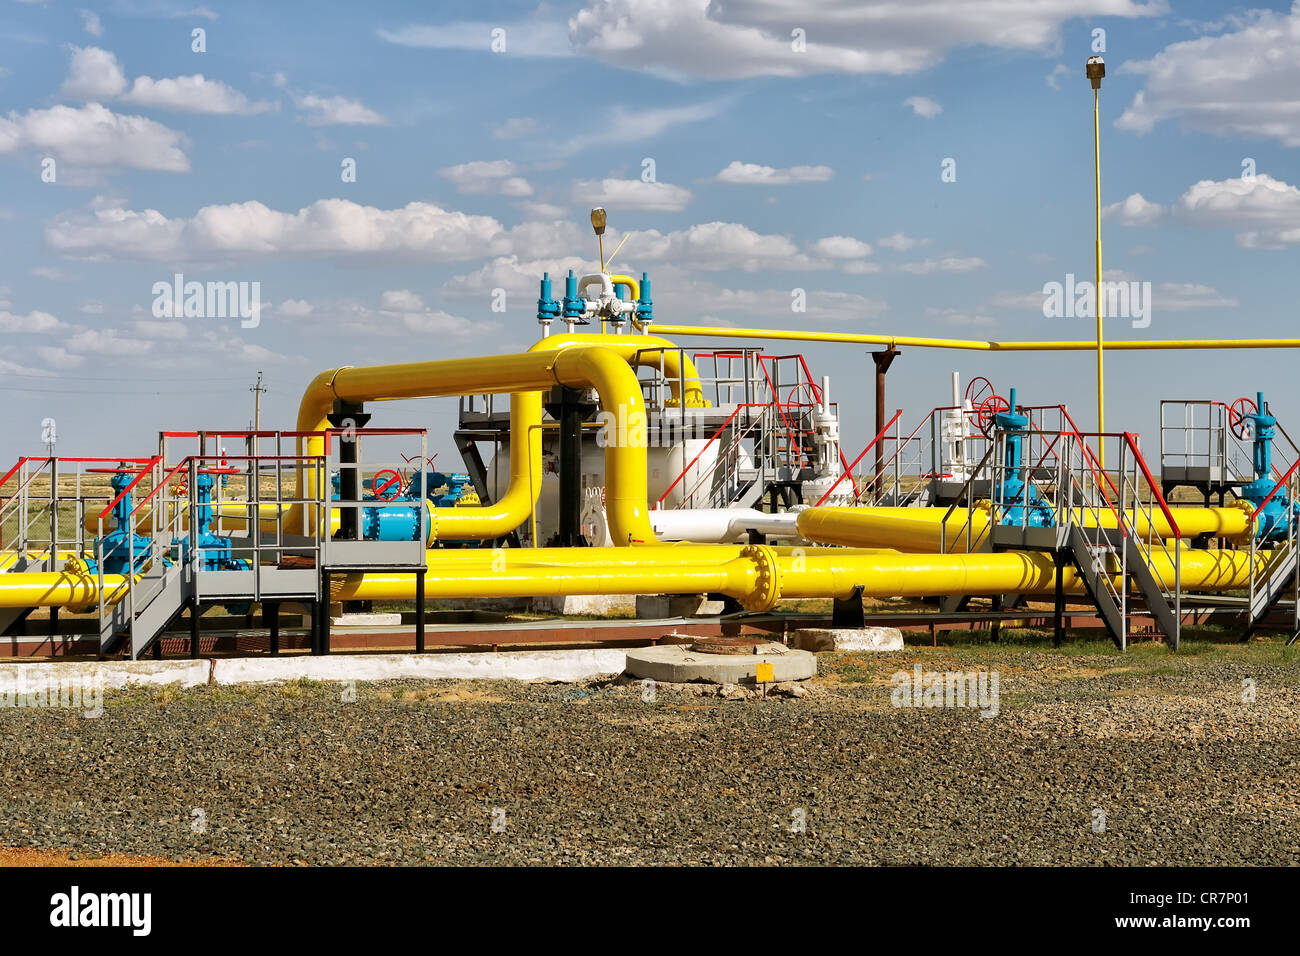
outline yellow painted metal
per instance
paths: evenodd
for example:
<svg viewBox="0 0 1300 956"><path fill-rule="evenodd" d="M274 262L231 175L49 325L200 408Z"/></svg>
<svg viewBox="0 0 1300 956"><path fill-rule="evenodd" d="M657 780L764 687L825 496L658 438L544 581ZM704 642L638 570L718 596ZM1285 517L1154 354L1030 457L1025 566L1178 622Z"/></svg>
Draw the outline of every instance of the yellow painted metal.
<svg viewBox="0 0 1300 956"><path fill-rule="evenodd" d="M1102 252L1101 229L1101 191L1099 137L1099 86L1094 84L1094 141L1096 237L1095 241L1096 281L1094 288L1096 303L1096 342L1098 419L1097 432L1105 433L1104 407L1103 335ZM1100 442L1098 450L1100 468L1105 471L1105 442Z"/></svg>
<svg viewBox="0 0 1300 956"><path fill-rule="evenodd" d="M654 322L656 332L674 336L704 336L716 338L757 339L871 345L891 347L916 347L997 352L1046 351L1096 351L1096 340L983 341L979 340L834 332L678 325ZM1252 339L1121 340L1106 343L1107 351L1300 348L1300 338L1256 338Z"/></svg>
<svg viewBox="0 0 1300 956"><path fill-rule="evenodd" d="M329 428L327 417L335 399L359 403L441 395L512 392L512 435L529 435L525 457L523 442L511 442L511 482L500 503L483 507L430 508L431 532L444 539L493 539L517 528L531 515L541 488L541 390L557 384L596 388L604 408L623 421L639 420L640 428L627 430L630 440L606 445L607 508L610 492L617 501L621 521L615 541L651 542L644 495L635 506L630 500L637 490L618 486L623 479L644 489L646 473L644 405L639 385L627 365L663 367L675 400L692 407L706 405L697 371L688 358L668 341L657 336L554 335L537 342L529 352L497 356L329 370L318 375L308 387L300 404L297 429L305 433ZM621 358L622 373L606 359L560 358L563 354L596 349ZM299 470L299 497L314 495L314 473L309 469ZM300 441L300 455L321 455L324 449L319 438ZM304 528L298 516L314 521L309 508L294 507L290 527ZM586 375L598 375L600 382L584 379L572 371L580 366Z"/></svg>
<svg viewBox="0 0 1300 956"><path fill-rule="evenodd" d="M703 548L669 546L637 550L635 563L619 549L480 549L432 552L425 587L426 597L518 597L539 595L722 592L757 610L769 608L781 599L848 597L859 584L869 596L914 596L938 594L1049 593L1054 586L1052 556L1038 553L916 554L854 552L841 549L777 549L764 546L707 546ZM78 609L94 606L98 592L94 576L66 571L59 573L13 573L0 575L0 606L66 606ZM1186 551L1182 555L1181 586L1197 590L1238 589L1250 585L1250 551ZM415 576L409 573L370 573L339 576L331 586L331 600L408 600L414 596ZM1172 587L1174 572L1171 560L1156 554L1152 571ZM124 593L125 579L120 576L104 577L112 600ZM1076 593L1083 589L1073 572L1066 572L1066 589ZM1268 552L1256 553L1256 573L1271 559ZM549 563L537 563L538 554L548 554ZM596 556L603 553L611 558L603 563Z"/></svg>
<svg viewBox="0 0 1300 956"><path fill-rule="evenodd" d="M797 526L800 536L824 544L887 548L920 553L944 551L961 552L966 550L967 514L966 509L955 509L945 524L946 508L811 508L798 513ZM1250 533L1249 509L1245 507L1229 506L1216 508L1184 507L1170 509L1183 538L1206 535L1241 540ZM977 506L971 513L970 536L977 545L988 528L988 511ZM1092 524L1100 518L1101 527L1116 527L1114 512L1095 513L1078 511L1075 516L1079 524ZM1156 512L1154 533L1163 538L1172 537L1172 531L1163 515ZM1145 518L1139 514L1135 530L1144 537L1149 531Z"/></svg>

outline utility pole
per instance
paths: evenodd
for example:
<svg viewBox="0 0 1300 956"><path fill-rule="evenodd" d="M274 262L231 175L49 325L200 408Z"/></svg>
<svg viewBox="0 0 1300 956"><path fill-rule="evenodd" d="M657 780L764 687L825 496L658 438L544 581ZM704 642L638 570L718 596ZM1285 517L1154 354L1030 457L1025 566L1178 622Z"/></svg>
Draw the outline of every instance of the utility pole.
<svg viewBox="0 0 1300 956"><path fill-rule="evenodd" d="M249 389L255 396L253 427L254 432L260 431L260 394L268 390L262 385L263 373L260 369L257 374L257 383Z"/></svg>
<svg viewBox="0 0 1300 956"><path fill-rule="evenodd" d="M1094 290L1096 301L1096 348L1097 370L1098 432L1104 433L1103 319L1100 168L1099 137L1099 93L1101 82L1105 75L1105 65L1101 56L1092 56L1087 60L1085 72L1094 93L1094 146L1096 237L1095 243L1096 263L1096 285ZM1098 443L1099 464L1104 472L1105 466L1105 438L1099 434Z"/></svg>

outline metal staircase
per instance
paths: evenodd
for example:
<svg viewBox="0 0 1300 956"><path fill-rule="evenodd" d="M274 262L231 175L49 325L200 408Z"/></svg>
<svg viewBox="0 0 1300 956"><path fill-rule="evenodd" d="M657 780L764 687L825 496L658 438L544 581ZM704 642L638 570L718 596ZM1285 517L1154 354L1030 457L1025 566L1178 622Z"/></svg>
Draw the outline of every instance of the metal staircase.
<svg viewBox="0 0 1300 956"><path fill-rule="evenodd" d="M971 553L982 551L1035 551L1053 554L1056 571L1056 611L1058 640L1063 634L1065 566L1072 564L1113 641L1121 651L1129 645L1131 612L1135 601L1141 603L1172 648L1178 648L1181 632L1181 541L1175 520L1131 433L1086 435L1075 430L1046 431L1030 427L1010 431L1000 427L967 484L986 474L995 493L979 503L970 487L958 498L965 501L966 525L950 533L949 522L961 512L955 502L944 515L943 551ZM1110 445L1117 469L1104 469L1089 440ZM987 509L987 522L977 529L976 511ZM944 606L953 610L965 601L959 597ZM1165 526L1173 536L1168 539L1161 532Z"/></svg>
<svg viewBox="0 0 1300 956"><path fill-rule="evenodd" d="M1252 535L1250 548L1251 576L1246 625L1242 639L1246 640L1260 627L1289 591L1291 599L1291 618L1287 645L1294 644L1300 635L1300 564L1300 535L1295 519L1288 518L1279 533L1272 534L1263 568L1259 568L1259 535ZM1270 501L1280 495L1294 503L1300 490L1300 458L1279 479L1269 495L1252 511L1252 525L1257 525L1263 520L1260 516Z"/></svg>

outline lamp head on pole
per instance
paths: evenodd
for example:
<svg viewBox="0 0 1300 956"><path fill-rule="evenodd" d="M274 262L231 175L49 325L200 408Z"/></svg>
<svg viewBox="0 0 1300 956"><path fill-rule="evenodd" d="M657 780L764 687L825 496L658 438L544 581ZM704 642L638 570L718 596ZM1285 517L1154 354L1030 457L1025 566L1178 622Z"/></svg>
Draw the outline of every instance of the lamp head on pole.
<svg viewBox="0 0 1300 956"><path fill-rule="evenodd" d="M597 236L603 236L606 226L607 217L604 207L596 207L591 210L590 219L594 231Z"/></svg>
<svg viewBox="0 0 1300 956"><path fill-rule="evenodd" d="M1105 65L1102 57L1093 55L1087 59L1085 72L1088 79L1089 79L1094 90L1099 90L1102 78L1105 76Z"/></svg>

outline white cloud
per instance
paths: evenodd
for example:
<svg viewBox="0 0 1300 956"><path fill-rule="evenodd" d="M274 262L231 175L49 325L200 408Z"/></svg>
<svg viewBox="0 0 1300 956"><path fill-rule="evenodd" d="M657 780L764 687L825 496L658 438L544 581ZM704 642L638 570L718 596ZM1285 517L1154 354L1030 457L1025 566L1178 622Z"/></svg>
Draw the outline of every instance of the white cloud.
<svg viewBox="0 0 1300 956"><path fill-rule="evenodd" d="M1160 204L1148 201L1141 193L1133 193L1123 201L1103 207L1103 218L1117 222L1123 225L1149 225L1159 221L1166 212Z"/></svg>
<svg viewBox="0 0 1300 956"><path fill-rule="evenodd" d="M528 117L522 118L510 118L495 127L493 131L494 138L500 140L512 140L532 135L539 131L540 125L535 119Z"/></svg>
<svg viewBox="0 0 1300 956"><path fill-rule="evenodd" d="M531 16L515 21L462 21L433 25L409 25L394 29L380 28L376 32L380 38L394 44L413 48L466 50L504 56L550 57L571 55L572 50L565 24L548 17L544 7L539 7ZM492 48L495 39L497 50Z"/></svg>
<svg viewBox="0 0 1300 956"><path fill-rule="evenodd" d="M820 257L832 259L860 259L872 255L872 247L867 243L852 237L844 236L836 236L819 239L810 246L810 252Z"/></svg>
<svg viewBox="0 0 1300 956"><path fill-rule="evenodd" d="M665 260L679 265L708 270L739 268L743 270L825 268L825 263L816 263L789 238L781 235L761 234L741 224L715 221L664 234L654 230L637 233L629 243L628 255L651 260Z"/></svg>
<svg viewBox="0 0 1300 956"><path fill-rule="evenodd" d="M1124 225L1145 225L1168 223L1197 227L1230 229L1234 231L1236 241L1241 247L1277 249L1300 244L1300 189L1260 172L1251 181L1236 177L1221 181L1203 180L1193 185L1169 207L1149 202L1138 193L1103 210L1107 217Z"/></svg>
<svg viewBox="0 0 1300 956"><path fill-rule="evenodd" d="M714 182L733 184L774 186L798 183L823 182L831 180L835 173L831 167L823 165L776 168L764 165L734 161L713 177Z"/></svg>
<svg viewBox="0 0 1300 956"><path fill-rule="evenodd" d="M1045 80L1048 86L1057 91L1061 90L1061 78L1070 74L1071 70L1065 64L1057 63L1050 73L1046 75Z"/></svg>
<svg viewBox="0 0 1300 956"><path fill-rule="evenodd" d="M154 80L147 76L140 76L135 79L129 92L122 96L122 101L141 106L202 114L223 115L252 115L275 110L275 104L265 101L251 101L242 93L219 81L206 78L201 74Z"/></svg>
<svg viewBox="0 0 1300 956"><path fill-rule="evenodd" d="M407 289L384 291L381 297L380 312L383 316L399 318L409 331L444 334L460 337L465 337L500 327L498 322L476 323L462 317L428 307L420 296Z"/></svg>
<svg viewBox="0 0 1300 956"><path fill-rule="evenodd" d="M607 178L599 181L581 180L575 183L571 193L572 201L589 205L607 205L620 211L635 210L670 212L681 211L694 200L694 194L686 188L665 183Z"/></svg>
<svg viewBox="0 0 1300 956"><path fill-rule="evenodd" d="M668 74L724 79L764 76L801 76L825 73L902 75L935 65L953 48L976 46L1021 50L1048 50L1060 44L1060 25L1082 15L1132 18L1162 14L1168 10L1165 0L1138 3L1131 0L1099 0L1086 4L1073 0L864 0L811 4L803 0L765 0L749 3L720 3L707 0L595 0L569 20L570 35L577 50L617 66ZM791 34L796 27L805 31L806 49L798 50Z"/></svg>
<svg viewBox="0 0 1300 956"><path fill-rule="evenodd" d="M932 240L927 238L910 237L900 231L890 235L876 240L877 245L895 250L899 252L906 252L918 246L930 244Z"/></svg>
<svg viewBox="0 0 1300 956"><path fill-rule="evenodd" d="M78 12L82 20L85 31L92 36L99 37L104 33L102 23L98 15L94 12L89 10L81 9Z"/></svg>
<svg viewBox="0 0 1300 956"><path fill-rule="evenodd" d="M619 107L612 109L599 134L603 139L615 143L654 138L677 126L710 120L719 115L729 103L729 99L717 99L678 106L644 108L635 110Z"/></svg>
<svg viewBox="0 0 1300 956"><path fill-rule="evenodd" d="M1118 128L1145 134L1158 122L1178 118L1185 127L1225 137L1251 137L1275 139L1287 146L1300 146L1300 111L1297 107L1296 90L1300 88L1300 2L1289 13L1259 10L1234 23L1235 32L1171 44L1149 60L1125 62L1121 70L1145 75L1145 84L1115 124Z"/></svg>
<svg viewBox="0 0 1300 956"><path fill-rule="evenodd" d="M936 272L963 273L985 267L988 263L980 257L942 257L927 259L915 262L899 264L891 267L898 271L914 274L930 274Z"/></svg>
<svg viewBox="0 0 1300 956"><path fill-rule="evenodd" d="M943 107L936 101L926 96L911 96L904 101L904 105L910 107L917 116L927 119L931 119L943 113Z"/></svg>
<svg viewBox="0 0 1300 956"><path fill-rule="evenodd" d="M89 47L73 47L67 75L61 87L61 95L86 100L109 99L120 95L127 85L127 80L115 55L108 51L93 46Z"/></svg>
<svg viewBox="0 0 1300 956"><path fill-rule="evenodd" d="M42 311L34 310L24 315L18 315L6 310L0 310L0 332L11 333L47 333L68 328L66 324L52 315Z"/></svg>
<svg viewBox="0 0 1300 956"><path fill-rule="evenodd" d="M314 311L314 305L306 300L290 298L278 303L273 310L278 314L289 317L306 317Z"/></svg>
<svg viewBox="0 0 1300 956"><path fill-rule="evenodd" d="M455 184L459 192L471 194L491 194L521 197L532 195L533 189L526 179L518 174L521 170L517 165L508 160L476 161L442 168L440 174Z"/></svg>
<svg viewBox="0 0 1300 956"><path fill-rule="evenodd" d="M9 113L7 118L0 118L0 155L31 149L45 150L74 165L89 167L110 167L119 166L157 171L188 172L191 165L181 146L187 141L182 134L144 117L118 114L97 103L89 103L80 108L59 105L43 110L29 110L26 114Z"/></svg>
<svg viewBox="0 0 1300 956"><path fill-rule="evenodd" d="M527 216L536 220L554 220L569 217L569 211L567 207L550 203L531 201L522 201L515 205Z"/></svg>
<svg viewBox="0 0 1300 956"><path fill-rule="evenodd" d="M223 83L200 74L155 80L148 76L138 76L128 90L127 78L115 55L108 51L93 47L73 48L67 76L61 89L63 95L85 100L97 101L119 98L124 102L137 106L203 114L248 115L266 112L276 108L276 104L262 101L252 102L243 94Z"/></svg>
<svg viewBox="0 0 1300 956"><path fill-rule="evenodd" d="M305 122L309 125L387 125L388 121L383 115L366 107L358 100L341 96L325 97L309 94L295 97L295 105L306 115Z"/></svg>
<svg viewBox="0 0 1300 956"><path fill-rule="evenodd" d="M292 213L275 210L258 201L201 207L191 218L168 218L153 208L139 211L100 201L87 211L62 214L47 225L44 238L51 248L69 257L192 261L270 257L326 257L384 255L405 257L422 261L460 261L484 256L508 254L513 246L539 240L521 226L509 232L492 217L472 215L417 201L395 209L381 209L335 198L319 200Z"/></svg>
<svg viewBox="0 0 1300 956"><path fill-rule="evenodd" d="M1180 283L1164 282L1152 289L1152 302L1153 310L1168 311L1186 311L1194 309L1217 308L1236 308L1239 304L1237 300L1220 292L1211 286L1195 283Z"/></svg>

